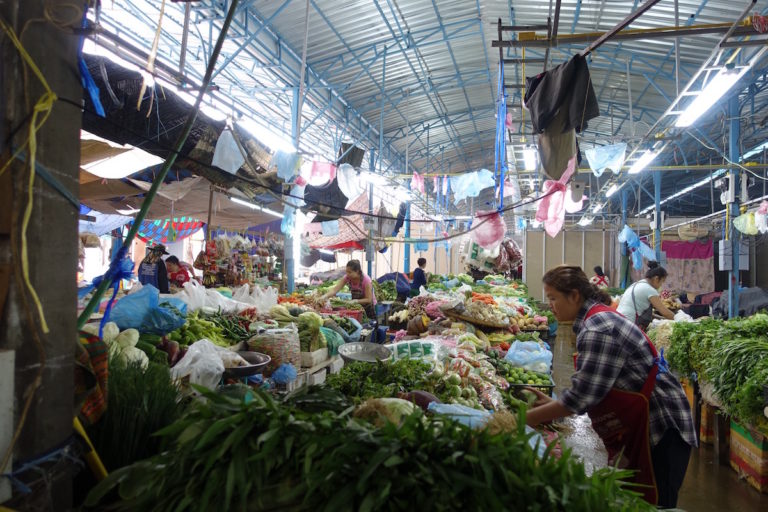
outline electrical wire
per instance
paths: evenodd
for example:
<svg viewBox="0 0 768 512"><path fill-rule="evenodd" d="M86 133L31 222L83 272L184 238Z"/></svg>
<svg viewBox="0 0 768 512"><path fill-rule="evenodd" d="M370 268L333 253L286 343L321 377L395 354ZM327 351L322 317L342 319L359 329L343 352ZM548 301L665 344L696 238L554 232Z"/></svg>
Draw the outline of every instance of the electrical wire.
<svg viewBox="0 0 768 512"><path fill-rule="evenodd" d="M760 180L764 181L768 181L768 178L762 176L745 166L738 162L734 162L729 159L724 153L717 148L710 147L689 131L686 132L695 139L706 148L716 152L728 163L739 168L745 172Z"/></svg>

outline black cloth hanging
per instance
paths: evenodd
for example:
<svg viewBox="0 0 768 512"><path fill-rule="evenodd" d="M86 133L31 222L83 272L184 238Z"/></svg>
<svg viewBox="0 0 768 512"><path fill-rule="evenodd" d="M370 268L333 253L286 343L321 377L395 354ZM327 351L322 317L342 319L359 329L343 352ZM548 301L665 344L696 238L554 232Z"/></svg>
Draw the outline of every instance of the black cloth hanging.
<svg viewBox="0 0 768 512"><path fill-rule="evenodd" d="M325 185L317 187L309 185L306 186L304 196L305 205L302 209L305 213L312 212L316 212L317 216L311 221L316 222L322 222L339 219L344 214L344 210L349 200L339 187L337 178Z"/></svg>
<svg viewBox="0 0 768 512"><path fill-rule="evenodd" d="M392 236L396 236L399 232L403 225L408 207L406 203L401 203L394 229Z"/></svg>
<svg viewBox="0 0 768 512"><path fill-rule="evenodd" d="M524 99L525 105L530 112L532 124L535 132L540 133L547 128L554 119L560 109L564 108L567 113L564 117L562 132L572 129L579 133L586 129L588 121L600 115L599 106L592 84L586 59L580 55L576 55L569 61L541 74L526 79L527 90Z"/></svg>

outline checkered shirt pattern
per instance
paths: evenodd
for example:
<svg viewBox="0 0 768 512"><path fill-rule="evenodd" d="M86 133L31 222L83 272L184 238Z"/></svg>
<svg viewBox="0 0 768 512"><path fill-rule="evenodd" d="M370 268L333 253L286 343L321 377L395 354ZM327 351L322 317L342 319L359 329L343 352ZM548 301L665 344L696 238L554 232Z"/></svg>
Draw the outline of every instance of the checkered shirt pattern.
<svg viewBox="0 0 768 512"><path fill-rule="evenodd" d="M572 387L562 393L561 402L570 410L581 415L602 401L612 388L636 392L640 391L654 363L654 358L642 331L632 322L619 313L607 312L598 313L585 320L588 310L597 303L589 299L581 309L572 327L577 335L577 372L571 377ZM676 429L687 444L697 447L697 440L689 404L679 381L668 372L659 374L649 402L651 446L656 446L668 429Z"/></svg>

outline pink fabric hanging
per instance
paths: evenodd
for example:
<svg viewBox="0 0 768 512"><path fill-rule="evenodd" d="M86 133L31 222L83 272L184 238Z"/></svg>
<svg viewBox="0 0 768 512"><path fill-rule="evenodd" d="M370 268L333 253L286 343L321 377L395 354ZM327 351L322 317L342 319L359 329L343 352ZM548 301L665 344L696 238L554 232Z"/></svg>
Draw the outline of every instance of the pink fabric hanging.
<svg viewBox="0 0 768 512"><path fill-rule="evenodd" d="M562 228L567 205L571 208L579 207L576 211L581 208L581 204L570 201L570 195L567 191L566 184L575 171L576 165L576 157L575 155L568 161L568 165L559 180L546 180L543 186L542 195L536 215L536 220L544 223L545 230L550 237L556 237Z"/></svg>
<svg viewBox="0 0 768 512"><path fill-rule="evenodd" d="M309 180L314 184L318 185L327 183L333 180L336 174L336 167L332 163L326 162L318 162L313 162Z"/></svg>
<svg viewBox="0 0 768 512"><path fill-rule="evenodd" d="M411 190L420 192L422 194L426 193L425 192L424 178L418 172L414 172L412 177L411 184Z"/></svg>
<svg viewBox="0 0 768 512"><path fill-rule="evenodd" d="M473 223L473 227L481 222L483 223L471 232L472 239L483 248L491 251L498 247L504 237L506 230L506 225L502 216L496 211L477 211Z"/></svg>
<svg viewBox="0 0 768 512"><path fill-rule="evenodd" d="M510 130L513 128L513 121L512 114L511 112L507 112L505 120L505 127Z"/></svg>
<svg viewBox="0 0 768 512"><path fill-rule="evenodd" d="M758 210L758 213L764 215L768 214L768 201L762 201Z"/></svg>

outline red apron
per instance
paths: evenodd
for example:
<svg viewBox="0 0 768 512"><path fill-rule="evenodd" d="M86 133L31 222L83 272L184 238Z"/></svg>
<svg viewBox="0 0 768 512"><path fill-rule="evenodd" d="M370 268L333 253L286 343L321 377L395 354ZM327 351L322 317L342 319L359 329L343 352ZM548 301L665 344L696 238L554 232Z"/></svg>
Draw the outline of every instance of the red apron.
<svg viewBox="0 0 768 512"><path fill-rule="evenodd" d="M616 465L622 469L630 469L636 471L631 481L643 486L635 490L643 494L644 499L655 506L658 498L655 478L651 456L649 416L649 400L654 388L659 365L654 364L640 392L633 392L612 388L602 401L587 411L593 427L604 443L609 456L609 464ZM594 306L587 312L585 320L595 314L605 312L616 314L616 311L604 305L599 304ZM658 357L655 347L646 336L654 358ZM576 354L573 361L576 363Z"/></svg>

